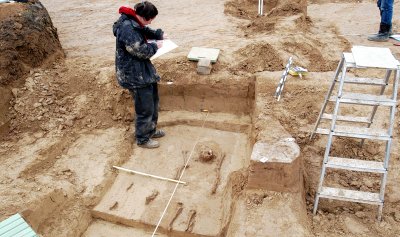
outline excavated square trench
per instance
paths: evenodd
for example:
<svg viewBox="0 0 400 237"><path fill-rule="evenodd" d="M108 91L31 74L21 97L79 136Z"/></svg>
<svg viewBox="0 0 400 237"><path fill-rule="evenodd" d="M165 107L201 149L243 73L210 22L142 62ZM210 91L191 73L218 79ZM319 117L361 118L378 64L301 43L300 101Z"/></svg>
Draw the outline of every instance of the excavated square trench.
<svg viewBox="0 0 400 237"><path fill-rule="evenodd" d="M146 173L174 179L178 179L179 175L182 170L187 159L192 158L181 180L187 183L178 188L162 222L161 228L181 232L191 232L205 236L217 236L227 223L230 217L229 208L232 202L230 195L229 175L233 172L245 167L246 157L248 157L249 143L247 135L238 131L234 132L183 125L178 125L164 128L169 136L161 139L162 145L159 149L150 150L136 149L123 167ZM127 174L121 171L118 175L113 185L93 211L93 216L107 221L121 223L134 227L147 226L151 229L158 221L175 187L175 183L137 175ZM193 153L191 152L198 136L200 138Z"/></svg>
<svg viewBox="0 0 400 237"><path fill-rule="evenodd" d="M115 164L127 169L176 180L178 180L188 159L190 159L182 177L185 184L179 184L175 192L176 183L118 170L115 180L92 211L92 215L95 219L82 236L88 237L109 236L151 236L158 221L162 218L156 236L226 236L239 236L248 232L237 226L246 221L243 217L265 218L263 212L248 214L246 208L251 198L261 200L269 195L253 191L244 197L238 198L247 183L253 188L264 188L268 181L279 179L279 176L272 176L286 170L279 165L265 166L258 165L259 161L260 144L253 147L254 143L252 117L254 113L254 81L251 81L246 88L238 89L228 86L160 85L161 109L158 126L163 128L168 136L159 139L161 146L157 149L143 149L135 147L124 164ZM273 211L278 206L284 206L289 213L300 201L293 197L280 197L274 202L283 202L265 208ZM272 190L277 189L281 180L272 185ZM252 175L246 171L250 165L254 171ZM277 197L275 193L270 193L270 200ZM284 141L278 141L278 146L285 146ZM281 176L285 182L293 178ZM262 225L262 220L259 224L253 223L253 228ZM277 209L273 215L279 215L281 208ZM171 198L170 203L163 216L163 212ZM232 91L236 91L236 95L228 96ZM287 222L296 222L288 218ZM287 199L286 203L278 200ZM205 109L209 112L200 112ZM300 179L294 175L296 180Z"/></svg>

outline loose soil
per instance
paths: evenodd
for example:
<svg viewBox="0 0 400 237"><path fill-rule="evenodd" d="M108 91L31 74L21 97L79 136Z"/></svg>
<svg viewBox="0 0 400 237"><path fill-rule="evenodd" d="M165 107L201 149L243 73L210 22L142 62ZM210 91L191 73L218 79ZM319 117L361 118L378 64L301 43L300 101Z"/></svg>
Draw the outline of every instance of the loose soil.
<svg viewBox="0 0 400 237"><path fill-rule="evenodd" d="M63 57L63 54L56 30L45 7L39 1L31 0L24 4L0 4L0 48L1 52L0 59L0 84L4 86L22 77L32 68L42 66L51 63L58 58Z"/></svg>
<svg viewBox="0 0 400 237"><path fill-rule="evenodd" d="M322 200L316 216L311 214L326 141L324 135L308 140L342 52L349 52L353 45L388 47L398 59L400 51L391 41L382 43L368 42L365 35L378 31L379 15L375 1L285 0L265 1L265 16L257 16L257 0L199 0L153 1L161 13L151 26L163 28L178 45L177 49L154 62L162 78L160 83L161 109L159 126L166 129L168 136L162 139L160 149L149 151L138 148L133 138L134 118L131 95L116 84L114 70L114 38L111 33L111 25L118 17L117 11L120 5L133 3L100 0L85 2L78 1L42 0L45 9L35 7L39 2L0 4L0 34L12 35L15 45L1 43L0 47L7 47L0 57L3 84L0 88L0 168L0 221L19 211L37 232L45 237L106 236L150 236L175 185L116 171L113 165L142 170L170 178L178 178L184 161L188 157L197 137L201 139L182 180L190 183L179 188L165 219L161 224L159 236L399 236L400 208L399 145L400 112L396 113L395 131L382 222L375 222L376 207L370 205ZM255 142L274 139L277 124L293 137L300 148L299 160L305 184L293 192L246 189L251 148ZM333 148L334 154L372 160L382 159L384 144L369 141L361 148L358 140L338 139ZM327 183L367 191L377 191L380 179L373 175L338 172L328 172ZM196 63L187 60L186 56L192 46L221 48L221 53L209 76L196 74ZM281 101L277 102L273 96L286 61L291 55L296 65L304 67L310 71L304 79L289 76ZM375 71L350 71L357 76L383 76ZM31 14L38 17L41 28L27 27ZM378 125L385 125L387 111L379 110L377 116ZM67 57L62 60L54 60L54 56L61 50L57 36ZM345 111L364 115L363 108L349 107ZM393 31L397 31L400 21L395 11ZM375 89L367 87L358 89L371 94ZM209 109L207 120L200 109ZM46 8L51 18L46 18Z"/></svg>

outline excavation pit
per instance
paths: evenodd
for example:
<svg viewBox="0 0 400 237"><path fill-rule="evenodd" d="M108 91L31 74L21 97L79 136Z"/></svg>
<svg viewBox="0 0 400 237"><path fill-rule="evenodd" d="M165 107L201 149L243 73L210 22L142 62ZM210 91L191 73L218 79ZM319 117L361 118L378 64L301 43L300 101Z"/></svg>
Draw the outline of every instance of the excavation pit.
<svg viewBox="0 0 400 237"><path fill-rule="evenodd" d="M179 184L159 228L160 233L166 232L172 233L176 236L219 236L226 228L229 223L231 205L233 205L232 186L238 184L237 177L233 173L238 172L247 166L251 146L248 134L251 121L248 116L223 115L219 116L215 114L179 112L167 112L173 117L183 119L185 114L195 118L204 123L204 127L199 127L187 125L175 125L162 127L168 135L160 139L161 148L151 150L143 149L135 149L129 159L122 166L128 169L168 178L178 180L188 159L190 159L182 179L187 184ZM91 211L94 217L110 222L119 223L136 228L141 228L151 232L161 216L177 183L119 171L115 181L98 205ZM213 161L204 162L199 157L203 150L198 147L213 147L215 157ZM218 123L224 125L222 130L218 130ZM216 128L210 128L208 124L213 124ZM161 114L160 118L169 116ZM160 120L160 124L168 122ZM225 118L223 123L219 118ZM97 236L95 233L87 236ZM242 130L234 128L247 128Z"/></svg>
<svg viewBox="0 0 400 237"><path fill-rule="evenodd" d="M163 214L157 233L171 236L222 236L228 233L234 237L234 231L242 232L241 223L244 217L262 215L269 218L279 218L275 215L286 208L288 204L299 207L291 215L290 222L297 223L304 218L305 211L302 181L300 169L299 148L294 140L274 117L263 118L257 109L253 110L254 104L263 103L265 98L252 94L259 83L252 80L247 83L247 88L235 88L234 82L226 83L223 88L219 85L160 85L161 108L165 110L160 112L158 126L166 131L166 136L159 139L161 146L157 149L142 149L135 146L127 161L122 164L115 164L130 170L171 179L178 180L188 159L190 159L181 180L187 183L183 184L125 172L118 169L116 178L112 185L92 211L92 216L96 219L83 236L88 237L98 236L103 228L99 228L105 221L114 231L113 236L123 235L124 231L131 231L137 236L150 236ZM260 195L261 202L269 196L275 197L276 205L268 201L254 210L248 210L249 196L258 195L256 190L269 190L270 194ZM163 212L177 184L178 186L164 215ZM258 123L265 121L271 124L267 131L265 126L259 127ZM263 134L259 141L254 141L256 134ZM295 227L302 232L306 233L305 229Z"/></svg>

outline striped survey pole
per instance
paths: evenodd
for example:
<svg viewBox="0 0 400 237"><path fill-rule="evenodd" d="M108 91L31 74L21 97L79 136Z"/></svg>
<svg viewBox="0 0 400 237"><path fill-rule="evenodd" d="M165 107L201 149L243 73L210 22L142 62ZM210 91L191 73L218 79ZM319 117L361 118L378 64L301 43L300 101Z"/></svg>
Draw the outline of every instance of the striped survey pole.
<svg viewBox="0 0 400 237"><path fill-rule="evenodd" d="M280 80L274 96L277 100L278 101L280 100L281 94L283 90L286 79L292 63L292 57L290 57L283 73Z"/></svg>

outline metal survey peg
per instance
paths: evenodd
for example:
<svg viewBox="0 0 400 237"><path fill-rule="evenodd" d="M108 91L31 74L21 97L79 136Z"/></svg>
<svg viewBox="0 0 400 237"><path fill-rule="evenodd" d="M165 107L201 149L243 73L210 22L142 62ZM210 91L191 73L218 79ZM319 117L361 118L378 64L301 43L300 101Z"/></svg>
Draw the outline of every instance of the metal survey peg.
<svg viewBox="0 0 400 237"><path fill-rule="evenodd" d="M384 79L368 78L350 78L346 76L347 68L358 68L355 60L351 53L343 53L331 85L325 98L325 100L310 138L316 133L328 135L328 139L322 165L321 173L314 202L313 214L316 214L320 197L324 198L378 205L378 210L377 219L381 221L384 202L384 195L387 178L395 116L398 86L400 74L400 64L397 68L391 67L386 68L386 74ZM370 161L353 158L338 157L334 157L330 155L332 145L334 136L338 136L364 139L383 140L386 144L385 154L383 161ZM327 168L352 171L376 173L381 175L381 185L379 193L351 190L324 186L324 180ZM340 108L341 104L355 104L373 107L370 116L366 117L356 117L339 115ZM347 83L365 85L380 86L381 88L379 95L369 95L343 92L343 86ZM378 106L386 106L390 108L389 123L389 129L383 129L371 128L372 123ZM390 98L383 95L392 73L394 73L392 94ZM358 127L337 125L338 121L350 123L362 123L367 124L367 127ZM333 113L331 114L324 113L328 102L335 102ZM330 128L318 128L322 119L331 121ZM332 96L336 82L340 82L336 96Z"/></svg>
<svg viewBox="0 0 400 237"><path fill-rule="evenodd" d="M263 0L259 0L258 9L258 15L262 16L263 14L263 7L264 3L263 5Z"/></svg>
<svg viewBox="0 0 400 237"><path fill-rule="evenodd" d="M290 69L290 67L293 61L291 56L288 60L288 62L285 67L285 70L284 70L280 80L274 96L276 99L277 97L277 101L279 101L284 87L284 85L286 81L288 73Z"/></svg>

